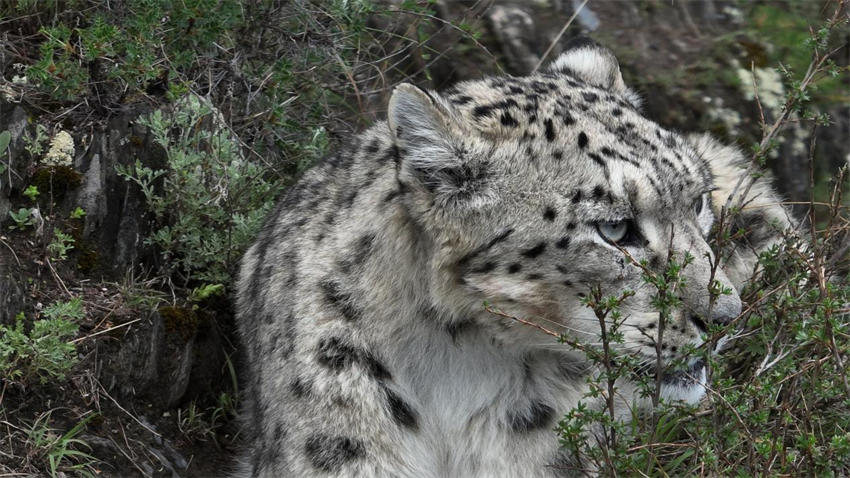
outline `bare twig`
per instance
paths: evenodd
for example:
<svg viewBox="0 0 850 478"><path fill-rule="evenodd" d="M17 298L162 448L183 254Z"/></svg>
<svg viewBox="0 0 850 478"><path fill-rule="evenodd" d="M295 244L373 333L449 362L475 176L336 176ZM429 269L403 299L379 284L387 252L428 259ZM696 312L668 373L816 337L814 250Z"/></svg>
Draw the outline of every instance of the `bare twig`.
<svg viewBox="0 0 850 478"><path fill-rule="evenodd" d="M84 336L70 341L70 343L75 344L94 337L110 332L114 330L128 326L140 321L144 318L138 318L122 324L99 331L95 333Z"/></svg>
<svg viewBox="0 0 850 478"><path fill-rule="evenodd" d="M583 8L587 4L588 0L584 0L575 10L573 14L564 25L545 51L532 71L532 73L537 72L540 67L544 62L555 46L557 45L561 38Z"/></svg>

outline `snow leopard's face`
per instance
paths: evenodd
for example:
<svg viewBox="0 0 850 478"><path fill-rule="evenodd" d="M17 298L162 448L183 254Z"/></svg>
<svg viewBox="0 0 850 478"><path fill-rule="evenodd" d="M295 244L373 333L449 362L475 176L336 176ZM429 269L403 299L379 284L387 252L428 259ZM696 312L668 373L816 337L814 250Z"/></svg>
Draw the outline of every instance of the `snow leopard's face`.
<svg viewBox="0 0 850 478"><path fill-rule="evenodd" d="M605 49L587 43L562 55L546 73L524 78L506 77L462 84L438 97L408 86L399 87L391 100L389 121L399 149L400 164L399 181L415 193L408 196L409 209L439 245L436 260L442 273L433 286L440 301L457 315L488 324L501 340L565 348L544 335L540 328L570 336L581 343L600 345L600 317L583 302L599 293L604 297L634 293L620 305L622 344L613 346L640 359L653 374L659 353L666 364L679 363L663 372L662 394L667 398L695 401L704 393L705 363L686 352L703 344L708 323L730 321L740 313L742 302L722 267L713 267L714 256L706 239L713 224L711 167L686 140L639 115L632 93L623 85L615 59ZM675 302L662 328L660 311L653 303L660 291L646 279L649 274L663 275L671 262L682 265L681 282L670 292ZM507 315L530 322L539 328L483 309L484 302ZM610 329L614 320L610 314L603 322ZM726 290L713 299L710 291Z"/></svg>

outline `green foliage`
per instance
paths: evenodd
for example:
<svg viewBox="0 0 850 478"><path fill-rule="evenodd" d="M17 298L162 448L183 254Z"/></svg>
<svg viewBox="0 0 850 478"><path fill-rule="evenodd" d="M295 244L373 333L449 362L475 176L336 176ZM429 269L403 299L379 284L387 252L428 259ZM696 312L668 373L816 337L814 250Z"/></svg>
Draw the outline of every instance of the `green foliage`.
<svg viewBox="0 0 850 478"><path fill-rule="evenodd" d="M25 149L33 159L38 158L44 151L44 145L48 138L47 135L47 129L42 124L37 123L34 130L34 134L30 134L28 129L23 136Z"/></svg>
<svg viewBox="0 0 850 478"><path fill-rule="evenodd" d="M53 379L64 380L67 373L77 362L75 346L68 341L78 333L78 326L74 321L80 319L83 314L80 298L67 302L59 302L46 308L42 314L47 318L34 321L31 328L25 327L25 318L22 312L17 315L15 327L0 325L0 377L27 385L37 381L43 384Z"/></svg>
<svg viewBox="0 0 850 478"><path fill-rule="evenodd" d="M39 195L40 194L37 187L33 185L29 185L23 192L22 194L32 201L36 202Z"/></svg>
<svg viewBox="0 0 850 478"><path fill-rule="evenodd" d="M19 208L18 212L13 211L9 211L9 215L15 223L8 226L10 230L23 230L33 225L34 223L34 219L31 208Z"/></svg>
<svg viewBox="0 0 850 478"><path fill-rule="evenodd" d="M232 0L188 0L177 2L162 0L131 0L117 8L110 8L106 5L97 5L85 16L72 23L57 22L42 27L39 32L44 41L40 44L38 59L26 69L27 76L56 101L76 101L89 93L92 83L108 81L116 91L143 92L151 83L166 81L171 77L198 67L198 59L213 54L216 48L228 49L233 43L232 35L234 27L241 23L243 9L239 2Z"/></svg>
<svg viewBox="0 0 850 478"><path fill-rule="evenodd" d="M51 258L58 260L65 260L69 251L73 249L75 241L73 237L63 232L59 229L55 227L53 238L46 248Z"/></svg>
<svg viewBox="0 0 850 478"><path fill-rule="evenodd" d="M805 73L812 59L812 48L818 48L825 53L830 43L830 29L820 25L811 31L809 26L816 22L822 6L819 2L797 1L783 4L773 3L756 5L749 17L751 30L767 44L773 46L768 52L767 62L771 64L780 64L780 72L793 75ZM846 87L836 80L837 70L818 84L819 94L829 96L843 92L846 98Z"/></svg>
<svg viewBox="0 0 850 478"><path fill-rule="evenodd" d="M7 130L0 132L0 154L5 153L10 143L11 139L11 133Z"/></svg>
<svg viewBox="0 0 850 478"><path fill-rule="evenodd" d="M226 361L231 381L231 390L219 393L216 397L213 405L203 409L194 401L190 402L188 406L177 411L177 427L188 439L205 441L210 439L217 442L217 433L223 425L237 417L239 391L237 378L234 366L228 355Z"/></svg>
<svg viewBox="0 0 850 478"><path fill-rule="evenodd" d="M69 218L72 219L82 219L86 214L85 210L80 207L77 207L70 213Z"/></svg>
<svg viewBox="0 0 850 478"><path fill-rule="evenodd" d="M821 224L811 228L807 242L794 235L759 256L759 269L740 296L747 307L741 317L727 327L709 326L706 346L686 352L709 363L711 385L701 411L663 402L656 387L642 375L628 376L628 370L642 370L617 352L621 342L616 312L620 299L602 298L597 289L585 301L601 321L600 343L608 352L562 340L583 352L598 367L589 380L590 390L583 402L561 419L557 429L563 447L574 455L580 465L603 476L847 476L850 472L850 379L846 370L850 353L850 283L848 277L847 237L850 232L850 210L841 202L847 174L845 167L835 180L825 214L810 213L809 224ZM848 22L837 14L823 26L794 38L807 52L802 79L789 67L784 67L789 93L777 127L764 132L764 139L753 149L755 164L763 164L777 141L777 133L793 111L803 120L820 124L827 120L814 110L813 85L834 75L835 67L825 53L832 34ZM646 284L657 291L652 304L660 315L659 334L679 300L676 291L682 286L680 272L691 260L686 256L678 263L671 257L663 274L653 274L640 262ZM631 416L617 418L610 407L620 377L628 378L653 405L644 414L635 406ZM746 223L732 233L742 207L733 207L715 238L716 255L731 238L745 236ZM784 21L798 21L768 5L763 13L776 18L766 26L781 35L787 30L775 28ZM738 337L721 358L709 352L723 335ZM713 280L706 291L713 298L732 292ZM757 167L752 168L754 177L760 174Z"/></svg>
<svg viewBox="0 0 850 478"><path fill-rule="evenodd" d="M76 297L68 301L58 301L44 308L42 314L53 320L62 318L71 320L78 321L84 318L85 314L81 297Z"/></svg>
<svg viewBox="0 0 850 478"><path fill-rule="evenodd" d="M156 227L145 243L157 245L162 254L164 271L186 283L192 280L220 284L229 282L233 268L241 253L252 239L270 208L280 187L277 182L265 179L265 169L262 164L242 158L240 146L218 116L205 101L196 96L186 96L169 114L158 110L138 121L151 130L157 144L166 151L168 169L154 170L137 162L133 168L119 168L119 174L139 185L156 222Z"/></svg>
<svg viewBox="0 0 850 478"><path fill-rule="evenodd" d="M89 444L78 437L85 429L87 422L100 415L92 412L65 433L50 427L49 420L52 412L47 412L36 419L26 431L26 444L31 459L38 463L42 469L46 470L51 478L64 477L70 472L77 476L95 478L99 473L95 466L99 460L80 449L90 448Z"/></svg>
<svg viewBox="0 0 850 478"><path fill-rule="evenodd" d="M199 303L211 297L220 296L224 293L225 289L224 284L203 284L201 287L194 288L189 296L189 300L192 302Z"/></svg>

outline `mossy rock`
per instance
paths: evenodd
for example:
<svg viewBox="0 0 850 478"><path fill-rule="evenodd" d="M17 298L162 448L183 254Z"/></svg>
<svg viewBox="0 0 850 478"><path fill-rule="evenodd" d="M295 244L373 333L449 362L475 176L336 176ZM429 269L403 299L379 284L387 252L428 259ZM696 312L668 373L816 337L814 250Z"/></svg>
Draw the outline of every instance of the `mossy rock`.
<svg viewBox="0 0 850 478"><path fill-rule="evenodd" d="M33 173L30 184L35 186L41 194L41 198L47 198L51 196L54 202L61 201L65 196L67 192L80 186L82 182L82 175L71 167L63 165L42 166Z"/></svg>
<svg viewBox="0 0 850 478"><path fill-rule="evenodd" d="M197 333L200 323L200 319L197 313L191 308L176 306L164 306L157 309L163 320L167 334L177 335L185 341L189 340Z"/></svg>
<svg viewBox="0 0 850 478"><path fill-rule="evenodd" d="M77 268L81 273L88 273L93 271L99 266L99 255L96 249L86 242L79 242L78 240L76 247L78 251Z"/></svg>

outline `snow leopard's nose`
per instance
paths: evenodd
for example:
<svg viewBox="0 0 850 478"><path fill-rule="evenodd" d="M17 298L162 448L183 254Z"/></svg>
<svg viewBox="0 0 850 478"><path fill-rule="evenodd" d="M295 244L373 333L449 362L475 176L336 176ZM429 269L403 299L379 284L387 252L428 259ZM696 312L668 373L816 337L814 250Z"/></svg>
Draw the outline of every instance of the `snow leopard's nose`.
<svg viewBox="0 0 850 478"><path fill-rule="evenodd" d="M738 294L733 289L731 294L721 295L717 297L711 309L710 318L712 322L721 325L726 325L734 319L741 313L742 307L742 303Z"/></svg>

